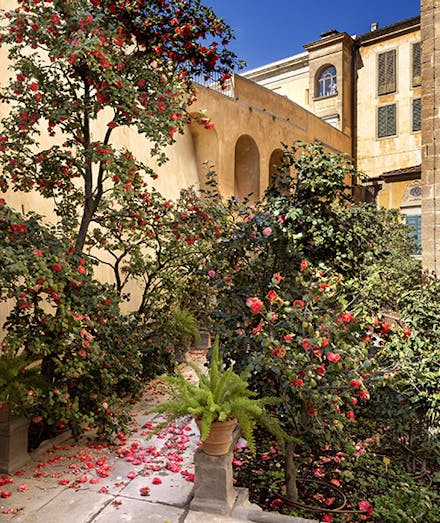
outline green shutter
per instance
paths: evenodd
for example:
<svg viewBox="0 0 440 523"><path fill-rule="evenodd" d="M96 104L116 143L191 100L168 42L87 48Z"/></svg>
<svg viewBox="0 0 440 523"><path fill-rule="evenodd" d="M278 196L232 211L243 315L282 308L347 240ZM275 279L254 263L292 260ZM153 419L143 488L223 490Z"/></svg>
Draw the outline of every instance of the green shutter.
<svg viewBox="0 0 440 523"><path fill-rule="evenodd" d="M420 41L412 45L412 87L421 86L421 46Z"/></svg>
<svg viewBox="0 0 440 523"><path fill-rule="evenodd" d="M421 129L421 98L417 98L412 100L412 131L420 131Z"/></svg>
<svg viewBox="0 0 440 523"><path fill-rule="evenodd" d="M391 105L382 106L378 108L378 137L381 138L381 137L394 136L396 133L397 124L396 126L396 104L389 104Z"/></svg>
<svg viewBox="0 0 440 523"><path fill-rule="evenodd" d="M416 250L415 254L421 254L421 217L420 213L415 215L407 215L405 220L407 225L411 229L409 233L410 237L415 238L416 242Z"/></svg>
<svg viewBox="0 0 440 523"><path fill-rule="evenodd" d="M395 92L396 88L396 50L392 50L385 53L379 54L378 59L378 94L381 95L390 93Z"/></svg>

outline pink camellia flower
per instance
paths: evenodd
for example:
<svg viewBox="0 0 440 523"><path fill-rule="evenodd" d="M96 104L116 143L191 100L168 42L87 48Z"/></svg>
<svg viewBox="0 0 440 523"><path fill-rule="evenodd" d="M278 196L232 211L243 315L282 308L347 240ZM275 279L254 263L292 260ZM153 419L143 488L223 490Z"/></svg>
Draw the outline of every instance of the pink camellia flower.
<svg viewBox="0 0 440 523"><path fill-rule="evenodd" d="M329 513L325 513L322 518L321 521L325 523L332 523L333 521L333 516Z"/></svg>
<svg viewBox="0 0 440 523"><path fill-rule="evenodd" d="M208 271L208 275L210 278L214 278L216 274L216 271L212 269Z"/></svg>
<svg viewBox="0 0 440 523"><path fill-rule="evenodd" d="M260 313L263 307L263 305L262 301L255 297L252 297L247 299L246 304L250 309L252 313Z"/></svg>
<svg viewBox="0 0 440 523"><path fill-rule="evenodd" d="M267 294L267 299L270 301L276 301L278 298L277 293L272 289L270 289Z"/></svg>
<svg viewBox="0 0 440 523"><path fill-rule="evenodd" d="M365 500L358 502L358 506L359 510L367 512L367 515L371 515L373 509L371 505L368 501Z"/></svg>
<svg viewBox="0 0 440 523"><path fill-rule="evenodd" d="M18 487L18 491L23 492L25 492L29 490L29 486L27 484L23 484Z"/></svg>
<svg viewBox="0 0 440 523"><path fill-rule="evenodd" d="M34 249L33 254L37 255L38 257L42 257L43 255L42 251L39 249Z"/></svg>
<svg viewBox="0 0 440 523"><path fill-rule="evenodd" d="M341 358L340 354L336 354L336 353L329 352L327 355L327 360L333 363L337 363Z"/></svg>
<svg viewBox="0 0 440 523"><path fill-rule="evenodd" d="M154 477L152 481L153 486L154 485L157 485L162 484L162 480L158 477Z"/></svg>
<svg viewBox="0 0 440 523"><path fill-rule="evenodd" d="M302 262L301 260L300 266L300 270L303 271L307 268L308 264L309 263L305 260L303 260Z"/></svg>
<svg viewBox="0 0 440 523"><path fill-rule="evenodd" d="M150 488L148 487L142 487L138 490L140 491L140 495L143 496L148 496L150 492Z"/></svg>
<svg viewBox="0 0 440 523"><path fill-rule="evenodd" d="M273 278L279 283L281 282L282 278L282 277L279 272L273 275Z"/></svg>
<svg viewBox="0 0 440 523"><path fill-rule="evenodd" d="M271 227L267 227L265 228L264 228L262 232L263 236L267 237L271 235L272 233L272 229Z"/></svg>
<svg viewBox="0 0 440 523"><path fill-rule="evenodd" d="M138 474L134 471L131 471L127 473L127 477L130 479L134 479L137 475Z"/></svg>

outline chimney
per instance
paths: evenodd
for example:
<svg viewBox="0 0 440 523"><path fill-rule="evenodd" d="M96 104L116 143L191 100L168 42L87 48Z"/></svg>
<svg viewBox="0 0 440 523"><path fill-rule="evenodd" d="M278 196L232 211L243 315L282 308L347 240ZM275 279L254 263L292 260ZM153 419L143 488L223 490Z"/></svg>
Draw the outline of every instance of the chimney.
<svg viewBox="0 0 440 523"><path fill-rule="evenodd" d="M372 32L377 30L379 26L378 22L373 22L372 24L371 22L370 31Z"/></svg>

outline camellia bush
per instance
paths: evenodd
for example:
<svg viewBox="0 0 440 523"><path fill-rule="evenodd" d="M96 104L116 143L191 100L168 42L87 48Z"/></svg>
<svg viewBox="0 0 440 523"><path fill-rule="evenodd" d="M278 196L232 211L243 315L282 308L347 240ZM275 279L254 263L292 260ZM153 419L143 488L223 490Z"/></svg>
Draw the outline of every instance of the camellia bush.
<svg viewBox="0 0 440 523"><path fill-rule="evenodd" d="M7 320L3 351L11 355L26 351L41 360L41 370L48 388L31 394L35 408L50 424L71 426L76 433L95 424L110 432L122 420L114 403L118 395L139 390L139 376L147 377L172 365L173 352L161 352L153 336L165 311L170 319L181 304L176 296L167 301L167 291L178 279L178 271L190 265L183 263L192 236L176 237L181 211L168 209L169 202L155 193L151 206L147 178L156 176L149 166L119 144L114 135L118 129L131 130L145 140L159 164L167 160L162 150L195 121L209 130L214 126L207 116L188 113L196 98L193 77L215 78L224 86L238 61L227 45L233 36L229 27L200 1L68 0L18 0L18 9L1 13L0 46L6 46L13 72L0 97L10 110L0 123L0 190L35 191L54 205L58 226L51 231L35 216L14 214L2 200L2 209L6 214L0 245L8 255L3 258L2 299L7 300L12 311ZM144 283L144 292L136 314L122 317L118 305L125 296L125 282L132 277ZM111 261L115 281L112 287L98 283L91 278L95 259Z"/></svg>

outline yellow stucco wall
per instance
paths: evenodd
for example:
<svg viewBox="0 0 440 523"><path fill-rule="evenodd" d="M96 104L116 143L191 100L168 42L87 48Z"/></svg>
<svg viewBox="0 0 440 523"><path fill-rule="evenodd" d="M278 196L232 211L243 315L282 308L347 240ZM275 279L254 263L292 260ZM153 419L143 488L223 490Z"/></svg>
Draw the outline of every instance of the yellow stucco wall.
<svg viewBox="0 0 440 523"><path fill-rule="evenodd" d="M421 164L421 132L412 132L412 99L421 97L421 87L412 88L411 82L412 60L412 44L420 40L420 31L414 31L395 38L388 39L360 48L361 66L358 70L357 95L357 165L359 170L374 178L379 176L386 172ZM382 96L377 95L377 55L396 48L397 74L397 87L395 93ZM377 107L392 103L397 103L397 135L385 138L377 138Z"/></svg>

